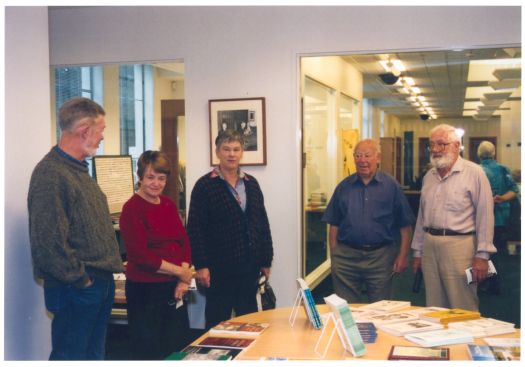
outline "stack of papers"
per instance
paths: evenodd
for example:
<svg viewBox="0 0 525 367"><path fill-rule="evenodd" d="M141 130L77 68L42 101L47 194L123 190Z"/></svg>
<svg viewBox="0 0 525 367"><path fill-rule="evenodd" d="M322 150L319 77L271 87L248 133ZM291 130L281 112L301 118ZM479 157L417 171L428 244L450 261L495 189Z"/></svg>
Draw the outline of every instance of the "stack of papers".
<svg viewBox="0 0 525 367"><path fill-rule="evenodd" d="M456 344L471 343L473 342L473 338L471 334L467 332L461 330L451 329L443 329L445 330L440 330L417 333L408 334L403 337L408 340L415 343L425 347L431 347L445 345Z"/></svg>
<svg viewBox="0 0 525 367"><path fill-rule="evenodd" d="M380 301L376 302L360 307L361 309L370 310L375 310L385 312L392 312L400 310L409 308L412 304L408 301L385 300Z"/></svg>
<svg viewBox="0 0 525 367"><path fill-rule="evenodd" d="M407 334L423 332L443 329L444 327L441 323L434 323L422 320L413 320L411 321L401 322L379 325L378 328L383 331L396 336L402 336Z"/></svg>
<svg viewBox="0 0 525 367"><path fill-rule="evenodd" d="M513 323L506 322L490 318L482 318L478 319L459 322L452 322L448 324L448 328L458 329L466 331L471 333L475 337L480 337L512 333L515 331Z"/></svg>

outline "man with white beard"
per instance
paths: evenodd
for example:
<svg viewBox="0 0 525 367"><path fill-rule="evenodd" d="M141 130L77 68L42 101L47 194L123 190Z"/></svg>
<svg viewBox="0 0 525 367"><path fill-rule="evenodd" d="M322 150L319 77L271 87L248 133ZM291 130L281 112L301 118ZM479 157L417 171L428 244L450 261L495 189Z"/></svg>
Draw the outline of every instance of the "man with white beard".
<svg viewBox="0 0 525 367"><path fill-rule="evenodd" d="M413 272L422 268L426 292L426 305L450 308L459 308L476 311L480 308L477 293L477 284L487 277L489 255L496 252L493 242L493 230L494 222L492 193L488 179L480 166L460 157L461 143L454 127L442 123L430 130L430 154L433 168L424 176L417 222L411 246L413 250ZM473 282L469 285L466 280L465 269L472 267Z"/></svg>

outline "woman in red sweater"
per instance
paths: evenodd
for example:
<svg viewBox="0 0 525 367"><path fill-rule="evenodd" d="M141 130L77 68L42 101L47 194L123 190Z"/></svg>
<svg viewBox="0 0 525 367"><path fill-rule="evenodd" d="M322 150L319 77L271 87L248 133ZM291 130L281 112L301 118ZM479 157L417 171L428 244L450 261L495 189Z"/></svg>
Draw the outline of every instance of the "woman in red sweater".
<svg viewBox="0 0 525 367"><path fill-rule="evenodd" d="M188 237L180 219L176 205L168 197L161 195L166 185L170 170L169 162L165 154L157 151L146 151L139 157L137 173L139 178L139 190L125 203L120 219L120 228L127 253L126 280L126 293L129 329L131 338L133 358L141 360L156 360L163 359L172 352L184 346L187 338L188 324L185 308L177 308L177 303L187 293L192 274L190 269L191 255Z"/></svg>

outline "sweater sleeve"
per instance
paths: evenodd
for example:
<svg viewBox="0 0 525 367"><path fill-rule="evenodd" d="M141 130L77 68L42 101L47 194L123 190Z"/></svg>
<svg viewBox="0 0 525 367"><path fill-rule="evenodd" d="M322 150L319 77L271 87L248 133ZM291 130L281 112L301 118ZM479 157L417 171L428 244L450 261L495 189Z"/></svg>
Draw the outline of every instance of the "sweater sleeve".
<svg viewBox="0 0 525 367"><path fill-rule="evenodd" d="M208 217L207 206L206 204L207 198L206 192L202 178L195 185L192 191L190 202L190 207L188 217L188 234L191 246L192 260L197 270L208 267L208 263L206 247L207 241Z"/></svg>
<svg viewBox="0 0 525 367"><path fill-rule="evenodd" d="M61 176L46 169L36 170L31 180L28 198L29 224L31 251L35 268L56 279L61 282L73 284L77 287L82 287L87 281L89 277L85 270L84 264L77 258L75 249L71 247L68 241L68 236L70 225L70 217L69 213L73 208L75 200L75 193L62 183Z"/></svg>
<svg viewBox="0 0 525 367"><path fill-rule="evenodd" d="M162 259L148 249L146 228L141 215L141 209L135 205L134 205L133 197L124 205L120 219L120 228L126 249L128 261L133 263L147 271L155 272L159 269L162 262Z"/></svg>

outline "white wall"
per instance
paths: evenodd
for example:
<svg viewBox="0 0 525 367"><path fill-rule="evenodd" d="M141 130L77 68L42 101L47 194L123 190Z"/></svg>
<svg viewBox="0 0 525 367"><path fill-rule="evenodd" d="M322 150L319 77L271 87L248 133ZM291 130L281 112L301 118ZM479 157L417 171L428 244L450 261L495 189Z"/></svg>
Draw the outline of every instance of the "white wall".
<svg viewBox="0 0 525 367"><path fill-rule="evenodd" d="M26 200L31 172L38 161L49 151L51 135L50 122L49 55L48 40L48 12L46 7L23 8L19 7L6 7L5 12L6 23L5 66L6 100L5 123L5 236L4 323L4 359L9 360L24 360L47 359L50 351L50 320L45 311L42 288L33 280L29 242L27 208Z"/></svg>
<svg viewBox="0 0 525 367"><path fill-rule="evenodd" d="M69 7L50 10L50 60L53 65L122 62L185 60L185 72L187 164L188 193L197 179L209 169L208 99L265 96L267 113L267 167L247 167L259 180L265 195L275 246L273 281L280 307L290 305L296 293L295 279L299 274L300 250L300 155L298 54L326 54L386 52L393 50L419 50L460 48L516 44L521 42L521 11L518 7L202 7ZM45 16L39 8L14 8L6 13L10 47L5 54L10 63L9 84L6 92L11 110L7 120L6 141L24 141L27 137L19 127L27 123L26 131L43 130L45 139L33 133L34 149L17 155L19 147L7 146L7 156L16 156L16 166L6 180L6 189L26 188L31 169L49 146L49 86L42 81L50 75L43 60L45 53L34 51L48 44L44 40L47 28L41 26ZM27 285L30 268L27 238L25 199L26 191L6 196L6 207L19 228L9 228L11 246L25 246L25 251L7 265L6 272L16 289L29 289L28 294L13 293L11 303L19 308L10 315L19 321L26 320L25 307L32 307L28 317L36 318L43 313L43 303L39 288ZM34 321L31 325L6 327L6 336L34 332L40 336L38 346L21 339L9 347L12 358L47 358L49 325ZM20 87L15 81L24 80L29 72L38 74L38 78ZM14 20L29 14L33 22L19 26ZM22 101L30 101L32 109L22 108ZM31 41L12 42L27 36ZM24 49L32 54L17 57ZM35 93L39 96L35 99L25 98ZM31 113L38 114L39 118L32 118ZM17 117L23 110L23 120Z"/></svg>

